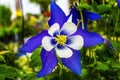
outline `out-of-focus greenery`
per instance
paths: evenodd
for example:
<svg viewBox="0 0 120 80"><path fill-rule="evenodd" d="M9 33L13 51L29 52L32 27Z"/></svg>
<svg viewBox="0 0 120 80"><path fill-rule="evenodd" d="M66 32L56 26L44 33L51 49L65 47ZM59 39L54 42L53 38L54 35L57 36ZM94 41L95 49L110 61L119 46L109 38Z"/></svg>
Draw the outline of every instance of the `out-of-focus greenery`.
<svg viewBox="0 0 120 80"><path fill-rule="evenodd" d="M4 6L0 5L0 26L8 26L10 23L11 16L11 12L10 9Z"/></svg>
<svg viewBox="0 0 120 80"><path fill-rule="evenodd" d="M22 24L22 20L21 16L17 17L14 21L10 21L11 13L8 8L2 6L3 8L0 7L0 80L19 80L17 79L24 80L120 80L120 26L119 28L120 20L120 16L119 9L116 4L116 0L81 0L80 4L77 4L79 8L83 9L84 8L90 11L98 13L103 17L99 20L95 21L89 21L88 24L88 30L96 32L100 34L111 42L114 48L110 47L108 43L106 45L106 43L89 48L82 48L81 52L82 64L82 75L80 76L73 73L60 63L58 63L58 65L53 72L45 77L40 78L36 78L36 73L40 70L42 66L40 54L41 50L41 47L37 48L33 53L27 53L20 56L17 55L22 53L24 52L18 52L20 51L13 49L17 47L17 49L20 47L19 42L20 42L20 38L19 38L23 32ZM44 17L42 14L38 15L34 15L28 14L24 21L24 38L33 36L34 35L38 33L42 30L48 28L47 22L48 18ZM30 0L42 5L42 3L44 7L49 7L45 5L46 3L48 6L50 0ZM78 0L71 0L71 2L75 2ZM1 16L2 13L3 15L3 11L5 16ZM16 37L17 35L18 39Z"/></svg>

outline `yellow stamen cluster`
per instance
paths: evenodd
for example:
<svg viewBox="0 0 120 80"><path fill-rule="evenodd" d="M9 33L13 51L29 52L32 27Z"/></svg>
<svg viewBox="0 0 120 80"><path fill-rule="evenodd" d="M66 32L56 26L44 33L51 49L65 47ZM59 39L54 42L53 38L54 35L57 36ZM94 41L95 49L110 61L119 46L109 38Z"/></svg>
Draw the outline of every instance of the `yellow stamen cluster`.
<svg viewBox="0 0 120 80"><path fill-rule="evenodd" d="M59 42L57 43L63 46L65 45L67 38L67 36L63 35L57 35L57 37L55 39L56 42Z"/></svg>

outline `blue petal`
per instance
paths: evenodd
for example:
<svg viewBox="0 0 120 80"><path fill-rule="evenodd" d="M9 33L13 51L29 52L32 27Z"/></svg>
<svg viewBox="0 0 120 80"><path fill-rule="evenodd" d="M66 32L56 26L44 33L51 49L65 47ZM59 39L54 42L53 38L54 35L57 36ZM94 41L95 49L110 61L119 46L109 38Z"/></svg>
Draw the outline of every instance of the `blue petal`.
<svg viewBox="0 0 120 80"><path fill-rule="evenodd" d="M70 13L67 17L67 18L71 17L69 16L72 15L72 22L76 24L77 26L78 24L78 20L82 19L81 18L80 13L80 11L73 7L70 12ZM87 30L88 17L88 13L86 9L85 9L81 12L83 13L84 23L84 29ZM81 22L79 27L82 28L82 24Z"/></svg>
<svg viewBox="0 0 120 80"><path fill-rule="evenodd" d="M34 50L38 47L41 46L42 42L42 39L43 37L48 35L48 34L47 30L45 30L43 31L37 35L29 39L22 47L23 48L20 48L21 51L30 52L30 53L34 51L32 50Z"/></svg>
<svg viewBox="0 0 120 80"><path fill-rule="evenodd" d="M78 20L80 20L80 13L76 8L72 8L69 15L67 16L68 20L69 18L72 14L72 22L77 25L78 24Z"/></svg>
<svg viewBox="0 0 120 80"><path fill-rule="evenodd" d="M17 55L19 56L17 57L25 56L26 54L26 52L22 51L20 51Z"/></svg>
<svg viewBox="0 0 120 80"><path fill-rule="evenodd" d="M68 68L73 72L79 75L82 73L81 64L80 52L75 50L71 50L73 51L73 53L72 57L68 58L62 58L62 61L63 65L64 65Z"/></svg>
<svg viewBox="0 0 120 80"><path fill-rule="evenodd" d="M84 47L89 47L94 46L98 44L102 44L104 41L104 39L98 34L94 32L90 32L85 30L79 29L78 29L76 33L73 35L81 35L83 37L84 41Z"/></svg>
<svg viewBox="0 0 120 80"><path fill-rule="evenodd" d="M118 7L120 8L120 0L117 0Z"/></svg>
<svg viewBox="0 0 120 80"><path fill-rule="evenodd" d="M54 1L55 0L52 0L50 7L51 11L51 17L48 23L49 25L50 26L54 24L54 23L58 23L60 26L61 28L66 21L67 21L67 18L65 14L62 10Z"/></svg>
<svg viewBox="0 0 120 80"><path fill-rule="evenodd" d="M84 30L88 30L88 19L85 15L84 18ZM82 24L81 22L79 27L82 29Z"/></svg>
<svg viewBox="0 0 120 80"><path fill-rule="evenodd" d="M82 14L83 12L84 24L84 29L87 30L88 28L87 23L88 25L88 11L85 9L83 9ZM80 27L82 27L82 23L81 22Z"/></svg>
<svg viewBox="0 0 120 80"><path fill-rule="evenodd" d="M101 18L102 17L98 14L93 12L88 12L88 19L93 20L97 20Z"/></svg>
<svg viewBox="0 0 120 80"><path fill-rule="evenodd" d="M57 65L58 61L54 50L52 50L49 52L44 49L42 49L41 56L42 63L42 67L40 71L38 72L37 77L40 78L38 77L43 77L47 75L52 72L56 65Z"/></svg>

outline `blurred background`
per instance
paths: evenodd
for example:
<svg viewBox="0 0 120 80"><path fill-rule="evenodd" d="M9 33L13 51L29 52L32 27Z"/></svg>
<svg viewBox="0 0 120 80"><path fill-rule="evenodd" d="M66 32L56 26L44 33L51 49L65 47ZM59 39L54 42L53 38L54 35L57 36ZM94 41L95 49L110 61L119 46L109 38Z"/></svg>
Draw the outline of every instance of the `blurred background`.
<svg viewBox="0 0 120 80"><path fill-rule="evenodd" d="M95 12L101 15L103 17L99 20L95 21L89 21L88 24L88 30L91 31L96 32L103 36L106 40L105 44L98 45L94 47L88 48L84 48L81 50L82 66L82 74L83 75L79 76L73 73L66 68L61 64L59 64L54 72L47 76L42 78L36 78L36 73L40 70L42 66L40 56L41 47L37 48L33 53L28 53L19 51L19 48L31 37L41 32L41 31L49 28L48 24L48 20L49 20L51 14L50 13L49 4L50 6L50 0L0 0L0 80L120 80L120 26L119 28L120 20L120 13L116 0L81 0L80 4L78 4L78 0L56 0L56 2L62 9L65 13L67 16L69 13L71 4L77 4L80 8L84 8L90 11Z"/></svg>

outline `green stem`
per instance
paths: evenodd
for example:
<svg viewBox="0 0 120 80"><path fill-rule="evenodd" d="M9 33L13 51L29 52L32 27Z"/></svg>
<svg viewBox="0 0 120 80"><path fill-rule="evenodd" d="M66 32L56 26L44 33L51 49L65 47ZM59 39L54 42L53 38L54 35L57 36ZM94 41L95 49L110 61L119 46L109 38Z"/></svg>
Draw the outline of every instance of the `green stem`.
<svg viewBox="0 0 120 80"><path fill-rule="evenodd" d="M63 67L63 63L62 65L62 80L64 80L64 74Z"/></svg>
<svg viewBox="0 0 120 80"><path fill-rule="evenodd" d="M80 22L81 24L82 20L78 20L77 28L78 27L80 27Z"/></svg>
<svg viewBox="0 0 120 80"><path fill-rule="evenodd" d="M108 28L106 23L105 25L105 33L108 38ZM107 23L108 23L106 20L104 21ZM105 15L106 17L108 16L106 15Z"/></svg>
<svg viewBox="0 0 120 80"><path fill-rule="evenodd" d="M21 44L24 44L24 20L23 7L22 0L20 0L20 4L22 13L22 27L21 25L22 29L22 33L21 36L22 34Z"/></svg>
<svg viewBox="0 0 120 80"><path fill-rule="evenodd" d="M60 80L64 80L63 68L63 67L62 63L58 63L58 64L60 67L60 71L59 76L63 76L61 77L59 78L63 78Z"/></svg>
<svg viewBox="0 0 120 80"><path fill-rule="evenodd" d="M119 21L120 11L118 7L118 12L117 23L119 23Z"/></svg>
<svg viewBox="0 0 120 80"><path fill-rule="evenodd" d="M80 13L82 25L82 29L84 29L84 20L81 8L80 10Z"/></svg>
<svg viewBox="0 0 120 80"><path fill-rule="evenodd" d="M118 24L119 23L120 11L118 7L118 12L116 20L116 24ZM114 29L113 36L113 41L115 37L115 27ZM116 25L115 26L116 28Z"/></svg>

